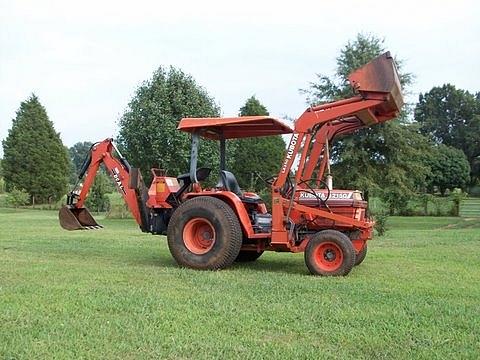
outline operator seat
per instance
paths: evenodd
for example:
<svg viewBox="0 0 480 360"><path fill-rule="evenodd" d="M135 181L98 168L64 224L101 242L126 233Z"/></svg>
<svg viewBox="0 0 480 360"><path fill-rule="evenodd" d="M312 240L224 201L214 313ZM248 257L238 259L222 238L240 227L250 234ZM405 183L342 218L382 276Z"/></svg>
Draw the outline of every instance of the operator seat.
<svg viewBox="0 0 480 360"><path fill-rule="evenodd" d="M223 187L228 191L232 192L238 196L242 198L243 194L241 190L237 180L233 173L230 172L222 169L221 173L221 177L220 184L221 182L221 187Z"/></svg>
<svg viewBox="0 0 480 360"><path fill-rule="evenodd" d="M226 190L231 192L235 194L240 198L242 202L249 203L260 203L264 201L257 195L253 196L249 195L250 196L245 196L241 190L237 180L233 173L225 170L221 170L221 178L217 187L223 188Z"/></svg>

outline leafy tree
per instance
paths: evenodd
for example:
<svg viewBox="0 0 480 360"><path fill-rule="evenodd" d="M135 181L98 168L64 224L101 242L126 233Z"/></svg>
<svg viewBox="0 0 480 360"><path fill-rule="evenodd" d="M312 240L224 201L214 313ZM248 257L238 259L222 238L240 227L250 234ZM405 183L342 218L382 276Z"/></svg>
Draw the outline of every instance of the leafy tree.
<svg viewBox="0 0 480 360"><path fill-rule="evenodd" d="M444 144L462 150L467 157L472 171L471 175L473 180L478 180L480 176L479 155L480 157L480 104L479 93L475 96L467 91L461 90L450 84L446 84L441 87L434 87L429 92L419 95L419 101L415 109L415 120L419 122L422 126L421 130L424 134L429 135L437 144Z"/></svg>
<svg viewBox="0 0 480 360"><path fill-rule="evenodd" d="M340 139L333 148L332 155L332 170L336 187L362 189L380 196L385 201L389 208L390 214L407 206L408 200L412 197L416 190L422 188L426 177L430 170L423 160L425 155L429 153L431 147L427 140L421 135L415 125L399 124L392 121L359 131L353 134L354 138L345 137Z"/></svg>
<svg viewBox="0 0 480 360"><path fill-rule="evenodd" d="M30 98L22 102L7 137L3 142L4 158L2 165L7 188L10 192L14 187L26 190L31 196L33 203L59 199L66 191L69 169L68 155L59 135L55 130L52 123L48 118L46 111L37 98L33 93Z"/></svg>
<svg viewBox="0 0 480 360"><path fill-rule="evenodd" d="M87 141L83 141L85 142L78 142L71 147L69 148L69 152L70 158L73 164L75 169L76 175L78 175L85 159L90 150L90 149L93 144L94 143Z"/></svg>
<svg viewBox="0 0 480 360"><path fill-rule="evenodd" d="M112 192L112 182L110 178L103 171L99 171L96 176L93 184L90 190L87 198L86 205L88 208L98 212L107 211L110 205L109 197L105 194Z"/></svg>
<svg viewBox="0 0 480 360"><path fill-rule="evenodd" d="M258 192L265 188L266 184L256 175L259 174L265 178L278 173L284 155L285 147L285 143L281 136L267 136L269 137L247 138L236 140L233 150L231 169L234 173L241 187L245 189L249 189ZM269 115L266 107L259 102L253 95L246 102L240 109L239 116Z"/></svg>
<svg viewBox="0 0 480 360"><path fill-rule="evenodd" d="M8 194L7 192L6 201L6 202L9 206L17 208L24 205L28 204L30 196L24 189L18 189L14 187Z"/></svg>
<svg viewBox="0 0 480 360"><path fill-rule="evenodd" d="M332 167L333 173L338 175L333 179L337 187L350 188L357 188L378 194L388 203L391 213L406 204L406 200L411 196L419 184L423 183L428 169L421 161L424 151L428 150L426 145L427 139L421 135L416 127L407 123L405 114L397 121L392 121L358 130L353 133L336 139L332 146L331 158L333 163ZM358 34L355 40L347 43L337 58L337 69L334 76L317 75L318 79L316 83L311 83L309 89L300 91L307 95L307 100L311 103L321 103L354 95L346 77L354 70L362 66L375 57L385 52L383 40L372 35ZM401 72L401 62L397 61L400 79L403 87L409 86L413 78L412 74Z"/></svg>
<svg viewBox="0 0 480 360"><path fill-rule="evenodd" d="M150 179L150 168L155 166L166 169L169 175L176 175L188 172L191 142L189 135L176 129L181 118L186 117L210 117L219 116L219 108L205 90L197 84L192 77L173 67L167 70L161 67L154 73L152 78L144 82L137 90L120 120L119 142L125 155L133 165L140 167L146 180ZM202 141L199 153L199 166L218 167L219 158L218 153L218 144L212 141Z"/></svg>
<svg viewBox="0 0 480 360"><path fill-rule="evenodd" d="M427 189L432 193L436 187L441 193L443 195L447 189L461 188L464 189L469 181L470 166L465 155L461 150L441 144L437 146L433 147L430 155L425 157L426 164L430 167L431 171L426 179Z"/></svg>
<svg viewBox="0 0 480 360"><path fill-rule="evenodd" d="M301 89L300 92L306 95L308 103L313 104L317 104L345 98L353 96L354 92L348 82L348 75L354 70L359 68L386 51L384 47L384 40L375 36L370 34L358 33L355 40L347 42L344 48L340 49L340 55L336 58L337 68L334 76L328 76L324 74L317 74L317 81L310 83L309 89ZM399 73L400 81L403 87L411 84L414 76L410 73ZM402 68L402 60L395 59L398 69Z"/></svg>
<svg viewBox="0 0 480 360"><path fill-rule="evenodd" d="M240 109L239 114L239 116L267 116L270 114L269 113L266 107L262 104L260 102L255 96L251 96L246 102Z"/></svg>

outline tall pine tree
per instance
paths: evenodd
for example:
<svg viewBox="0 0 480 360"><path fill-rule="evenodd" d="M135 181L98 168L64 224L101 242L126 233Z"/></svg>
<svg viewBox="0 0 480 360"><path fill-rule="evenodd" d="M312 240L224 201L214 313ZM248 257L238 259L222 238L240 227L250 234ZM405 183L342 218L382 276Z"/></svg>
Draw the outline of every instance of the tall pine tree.
<svg viewBox="0 0 480 360"><path fill-rule="evenodd" d="M231 163L231 169L234 173L241 187L258 192L265 188L265 183L255 174L261 174L262 177L266 178L278 173L284 155L285 147L285 143L280 135L276 136L238 139L234 147L234 152ZM239 116L243 116L270 115L266 108L253 95L247 100L245 104L240 110Z"/></svg>
<svg viewBox="0 0 480 360"><path fill-rule="evenodd" d="M32 93L31 97L21 103L7 138L3 141L4 157L2 164L7 191L17 188L26 190L30 194L32 203L53 201L59 199L66 191L70 166L67 152L61 141L59 134L54 130L53 123L49 120L45 109L41 104L37 96Z"/></svg>

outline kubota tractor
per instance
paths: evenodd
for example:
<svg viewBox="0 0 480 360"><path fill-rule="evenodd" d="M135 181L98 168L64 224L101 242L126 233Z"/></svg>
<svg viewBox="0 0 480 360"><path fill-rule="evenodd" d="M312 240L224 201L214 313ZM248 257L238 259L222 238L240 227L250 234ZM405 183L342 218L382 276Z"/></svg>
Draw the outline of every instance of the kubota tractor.
<svg viewBox="0 0 480 360"><path fill-rule="evenodd" d="M179 265L197 269L222 269L237 261L255 261L264 251L305 252L305 262L311 273L318 275L345 275L364 260L367 250L367 243L372 237L374 223L366 214L367 204L360 191L333 189L329 168L329 146L336 136L351 133L358 129L393 119L398 115L403 103L400 83L393 58L387 52L351 74L349 80L357 95L350 98L309 108L295 121L294 129L269 116L254 116L231 118L185 118L180 121L178 130L191 133L192 142L189 172L175 177L167 176L163 170L152 169L153 180L148 190L144 184L140 172L123 158L110 139L94 144L85 162L74 190L68 194L67 203L59 212L60 225L68 230L101 228L83 205L97 171L102 163L111 175L137 223L142 231L167 236L170 252ZM267 136L292 133L279 173L266 180L271 189L271 213L257 194L244 191L240 188L234 174L226 170L226 140L237 138ZM211 169L204 167L197 168L197 155L201 138L218 140L220 149L220 172L217 186L205 187L204 182L211 174Z"/></svg>

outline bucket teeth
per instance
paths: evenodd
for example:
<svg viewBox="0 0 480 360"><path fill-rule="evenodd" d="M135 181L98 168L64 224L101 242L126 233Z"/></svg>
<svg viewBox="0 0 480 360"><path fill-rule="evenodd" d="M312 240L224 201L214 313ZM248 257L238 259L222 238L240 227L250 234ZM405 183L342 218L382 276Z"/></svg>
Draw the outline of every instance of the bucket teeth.
<svg viewBox="0 0 480 360"><path fill-rule="evenodd" d="M97 226L84 226L84 229L87 230L94 230L103 228L103 226L99 225L95 225Z"/></svg>

